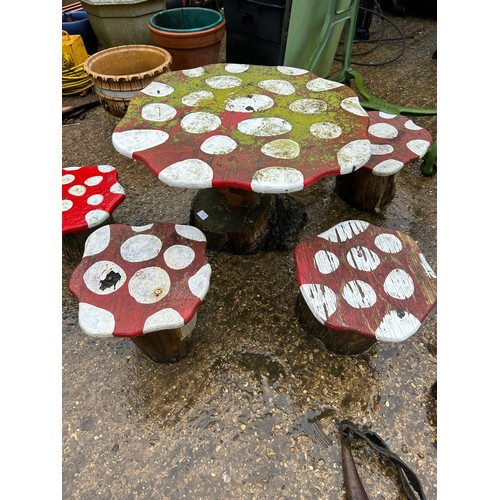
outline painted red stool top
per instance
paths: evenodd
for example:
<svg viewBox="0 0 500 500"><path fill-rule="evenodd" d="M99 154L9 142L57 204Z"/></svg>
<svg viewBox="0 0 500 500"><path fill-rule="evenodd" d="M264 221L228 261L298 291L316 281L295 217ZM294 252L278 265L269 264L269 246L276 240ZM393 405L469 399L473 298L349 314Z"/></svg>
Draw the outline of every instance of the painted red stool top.
<svg viewBox="0 0 500 500"><path fill-rule="evenodd" d="M350 220L338 224L317 236L309 238L299 243L294 252L298 281L302 295L317 320L326 327L335 330L352 330L364 336L391 342L403 341L414 334L430 311L435 307L437 299L437 277L414 240L404 233L375 226L367 222L359 220Z"/></svg>
<svg viewBox="0 0 500 500"><path fill-rule="evenodd" d="M94 166L70 167L62 168L62 235L95 227L105 222L113 211L125 198L124 188L119 183L116 169L109 165L92 165Z"/></svg>
<svg viewBox="0 0 500 500"><path fill-rule="evenodd" d="M357 94L348 86L319 77L305 70L282 66L275 67L238 64L215 64L197 68L164 73L132 98L126 114L116 127L112 136L113 145L120 154L143 162L159 180L168 185L194 189L231 187L262 193L283 193L301 190L324 176L350 173L364 165L371 154L367 131L369 122L367 112L360 106Z"/></svg>
<svg viewBox="0 0 500 500"><path fill-rule="evenodd" d="M381 176L388 176L394 174L411 161L422 158L428 150L432 142L432 136L428 131L418 126L406 116L390 114L378 111L369 111L368 115L370 120L368 131L371 144L371 157L363 168L367 170L371 170L374 175Z"/></svg>
<svg viewBox="0 0 500 500"><path fill-rule="evenodd" d="M211 273L211 268L206 259L206 240L204 234L195 227L169 223L155 223L150 225L137 227L121 224L108 224L94 231L87 239L82 260L70 278L69 289L79 302L79 325L86 334L96 337L133 337L150 332L181 327L191 321L199 305L208 291Z"/></svg>

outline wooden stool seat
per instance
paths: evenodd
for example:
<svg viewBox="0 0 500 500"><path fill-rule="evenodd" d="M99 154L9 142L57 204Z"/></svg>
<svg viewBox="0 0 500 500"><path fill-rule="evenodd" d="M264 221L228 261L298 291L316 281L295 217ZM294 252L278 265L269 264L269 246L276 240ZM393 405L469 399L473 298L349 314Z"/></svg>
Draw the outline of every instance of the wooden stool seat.
<svg viewBox="0 0 500 500"><path fill-rule="evenodd" d="M125 198L125 192L118 180L117 170L111 165L93 165L78 167L80 166L62 168L62 220L63 250L66 256L73 261L77 261L81 258L85 241L90 234L90 230L100 226L106 222L111 221L111 215L114 210Z"/></svg>
<svg viewBox="0 0 500 500"><path fill-rule="evenodd" d="M294 256L300 292L297 300L296 311L302 326L323 341L328 348L340 354L357 354L365 351L377 341L388 342L404 341L416 333L422 322L436 304L437 277L414 240L404 233L375 226L367 222L359 220L350 220L338 224L324 232L299 243L294 252Z"/></svg>
<svg viewBox="0 0 500 500"><path fill-rule="evenodd" d="M95 337L126 337L132 339L147 356L158 362L167 362L179 359L187 353L191 333L196 323L196 311L208 291L211 273L211 268L206 259L206 239L201 231L192 226L166 223L156 223L146 226L136 227L123 224L109 224L94 231L86 241L83 258L72 274L69 284L69 289L79 302L79 325L87 335Z"/></svg>
<svg viewBox="0 0 500 500"><path fill-rule="evenodd" d="M422 158L430 148L432 141L432 136L428 131L418 126L406 116L389 114L378 111L370 111L368 114L370 122L368 133L371 144L371 157L363 167L349 174L337 177L335 192L347 203L357 209L378 213L391 201L395 193L397 173L406 165L411 162Z"/></svg>

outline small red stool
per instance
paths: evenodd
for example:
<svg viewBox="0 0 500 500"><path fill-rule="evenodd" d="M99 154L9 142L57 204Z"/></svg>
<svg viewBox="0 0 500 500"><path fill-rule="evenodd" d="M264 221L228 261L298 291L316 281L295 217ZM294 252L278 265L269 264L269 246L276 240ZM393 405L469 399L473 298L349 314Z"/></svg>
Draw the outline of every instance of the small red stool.
<svg viewBox="0 0 500 500"><path fill-rule="evenodd" d="M79 261L82 257L84 244L92 229L100 226L106 222L113 222L111 215L113 211L125 198L125 193L123 188L119 183L116 169L109 165L92 165L94 166L72 167L62 168L62 218L63 252L68 259L75 262Z"/></svg>
<svg viewBox="0 0 500 500"><path fill-rule="evenodd" d="M367 222L359 220L350 220L338 224L317 236L309 238L299 243L294 251L294 256L300 292L296 303L296 312L302 327L323 341L326 347L339 354L358 354L365 351L378 341L387 342L404 341L417 332L422 322L437 303L437 277L414 240L404 233L375 226Z"/></svg>
<svg viewBox="0 0 500 500"><path fill-rule="evenodd" d="M421 159L428 151L432 142L432 136L428 131L418 126L406 116L389 114L377 111L369 111L368 115L370 120L368 134L371 144L371 157L363 167L349 174L338 176L336 180L335 192L347 203L353 207L365 211L379 213L395 196L397 174L406 165L415 160Z"/></svg>
<svg viewBox="0 0 500 500"><path fill-rule="evenodd" d="M146 226L136 227L123 224L108 224L94 231L86 241L83 258L70 277L69 289L79 302L79 325L87 335L95 337L128 337L151 359L160 363L176 361L187 354L192 331L196 323L196 311L208 291L211 273L211 268L206 259L206 239L203 233L195 227L169 223L156 223Z"/></svg>

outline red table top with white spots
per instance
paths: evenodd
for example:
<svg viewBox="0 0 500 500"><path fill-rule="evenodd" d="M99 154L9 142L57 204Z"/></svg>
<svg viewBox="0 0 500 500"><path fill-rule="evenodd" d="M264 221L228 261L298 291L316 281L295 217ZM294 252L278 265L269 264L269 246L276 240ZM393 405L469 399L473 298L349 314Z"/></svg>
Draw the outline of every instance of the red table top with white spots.
<svg viewBox="0 0 500 500"><path fill-rule="evenodd" d="M93 166L71 167L62 168L62 235L95 227L105 222L113 211L125 199L125 193L123 188L119 183L116 169L109 165L91 165Z"/></svg>
<svg viewBox="0 0 500 500"><path fill-rule="evenodd" d="M324 176L350 173L364 165L370 156L370 145L367 132L369 122L367 112L360 106L357 94L348 86L319 77L305 70L282 66L265 66L234 64L215 64L197 68L164 73L132 98L126 114L116 127L112 136L113 145L117 151L146 165L156 177L168 185L186 188L207 188L230 187L265 193L283 193L301 190Z"/></svg>
<svg viewBox="0 0 500 500"><path fill-rule="evenodd" d="M371 143L371 157L363 167L378 176L388 176L396 173L405 165L414 160L422 158L427 152L432 142L432 136L428 131L418 126L407 116L390 114L378 111L369 111L368 115L370 120L370 125L368 129L368 136Z"/></svg>
<svg viewBox="0 0 500 500"><path fill-rule="evenodd" d="M180 328L192 320L199 305L208 291L211 273L211 268L206 259L206 238L200 230L192 226L167 223L155 223L147 226L131 226L123 224L108 224L94 231L87 239L82 260L70 278L69 289L79 302L79 325L86 334L96 337L135 337L142 334L167 329Z"/></svg>
<svg viewBox="0 0 500 500"><path fill-rule="evenodd" d="M298 281L302 295L317 320L326 327L335 330L353 330L361 335L381 341L395 342L405 340L416 332L425 318L436 305L437 278L415 241L407 235L398 231L381 228L360 220L350 220L338 224L317 236L312 237L299 243L294 252Z"/></svg>

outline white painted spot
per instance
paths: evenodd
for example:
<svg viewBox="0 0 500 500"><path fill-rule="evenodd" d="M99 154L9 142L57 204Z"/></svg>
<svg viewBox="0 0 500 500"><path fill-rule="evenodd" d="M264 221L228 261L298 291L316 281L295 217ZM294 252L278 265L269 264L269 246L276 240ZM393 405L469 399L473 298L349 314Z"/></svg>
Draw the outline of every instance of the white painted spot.
<svg viewBox="0 0 500 500"><path fill-rule="evenodd" d="M388 144L379 145L375 144L371 144L371 154L374 155L384 155L392 153L394 151L394 147L392 145Z"/></svg>
<svg viewBox="0 0 500 500"><path fill-rule="evenodd" d="M206 72L205 71L203 67L199 67L195 68L182 70L183 74L189 77L197 77L202 75Z"/></svg>
<svg viewBox="0 0 500 500"><path fill-rule="evenodd" d="M232 73L242 73L248 70L250 65L246 64L228 64L224 67L226 71Z"/></svg>
<svg viewBox="0 0 500 500"><path fill-rule="evenodd" d="M164 103L152 103L146 105L142 108L141 113L142 118L149 121L158 122L163 122L171 119L176 116L177 112L176 109L171 106Z"/></svg>
<svg viewBox="0 0 500 500"><path fill-rule="evenodd" d="M186 95L182 99L182 103L187 106L192 106L190 107L196 106L202 101L212 99L214 98L214 94L209 91L205 91L196 91Z"/></svg>
<svg viewBox="0 0 500 500"><path fill-rule="evenodd" d="M188 281L188 285L190 290L193 295L197 297L201 300L203 300L207 293L209 288L210 282L211 272L212 272L210 264L207 263L198 270Z"/></svg>
<svg viewBox="0 0 500 500"><path fill-rule="evenodd" d="M141 234L130 237L121 244L120 251L121 257L128 262L143 262L155 258L159 253L162 247L162 241L157 236L148 234Z"/></svg>
<svg viewBox="0 0 500 500"><path fill-rule="evenodd" d="M117 182L110 187L110 192L116 194L125 194L124 188Z"/></svg>
<svg viewBox="0 0 500 500"><path fill-rule="evenodd" d="M262 136L274 136L283 134L288 132L292 129L292 125L284 119L278 118L271 117L267 118L254 118L241 121L237 126L239 131L247 135Z"/></svg>
<svg viewBox="0 0 500 500"><path fill-rule="evenodd" d="M293 168L276 166L274 167L269 167L257 170L253 175L251 183L251 188L254 192L265 193L282 193L293 192L301 190L304 188L304 178L302 172Z"/></svg>
<svg viewBox="0 0 500 500"><path fill-rule="evenodd" d="M390 119L392 119L396 117L397 116L396 114L392 114L380 111L379 113L378 113L381 118Z"/></svg>
<svg viewBox="0 0 500 500"><path fill-rule="evenodd" d="M62 210L63 212L68 210L73 207L73 202L70 200L63 199L62 202Z"/></svg>
<svg viewBox="0 0 500 500"><path fill-rule="evenodd" d="M363 109L359 102L359 97L349 97L342 100L340 104L342 108L351 113L360 116L368 116L367 112Z"/></svg>
<svg viewBox="0 0 500 500"><path fill-rule="evenodd" d="M387 276L384 282L383 287L385 292L392 297L398 299L406 299L412 296L414 292L414 282L410 275L402 269L393 269Z"/></svg>
<svg viewBox="0 0 500 500"><path fill-rule="evenodd" d="M266 155L274 158L285 159L291 159L299 156L300 152L300 145L295 141L288 139L277 139L262 146L261 152Z"/></svg>
<svg viewBox="0 0 500 500"><path fill-rule="evenodd" d="M73 195L74 196L80 196L84 195L86 191L86 187L82 185L74 185L68 189L68 193Z"/></svg>
<svg viewBox="0 0 500 500"><path fill-rule="evenodd" d="M348 220L340 223L334 226L322 233L317 236L333 242L342 242L346 241L363 232L369 227L369 223L359 220Z"/></svg>
<svg viewBox="0 0 500 500"><path fill-rule="evenodd" d="M380 259L377 254L368 248L363 246L355 246L348 252L346 257L348 262L350 266L357 270L366 271L373 271L378 267L380 263Z"/></svg>
<svg viewBox="0 0 500 500"><path fill-rule="evenodd" d="M141 92L147 95L154 97L164 97L170 95L175 89L169 85L164 84L159 82L154 82L154 81L141 90Z"/></svg>
<svg viewBox="0 0 500 500"><path fill-rule="evenodd" d="M370 158L371 154L371 144L369 140L355 140L342 147L337 153L337 158L340 168L340 175L351 173L365 165Z"/></svg>
<svg viewBox="0 0 500 500"><path fill-rule="evenodd" d="M402 169L404 165L404 163L398 160L392 159L388 159L382 161L373 167L372 172L373 174L381 177L393 175Z"/></svg>
<svg viewBox="0 0 500 500"><path fill-rule="evenodd" d="M176 270L183 269L189 266L193 261L195 257L195 253L192 248L184 245L174 245L166 249L163 255L166 264L169 267Z"/></svg>
<svg viewBox="0 0 500 500"><path fill-rule="evenodd" d="M73 171L78 170L83 167L77 166L73 166L69 167L63 167L62 169L66 171Z"/></svg>
<svg viewBox="0 0 500 500"><path fill-rule="evenodd" d="M306 284L300 286L300 291L304 299L312 313L319 322L324 325L328 318L337 310L337 299L335 294L332 289L324 285L318 284Z"/></svg>
<svg viewBox="0 0 500 500"><path fill-rule="evenodd" d="M306 86L310 91L317 92L321 92L330 90L344 86L340 83L322 78L316 78L307 82Z"/></svg>
<svg viewBox="0 0 500 500"><path fill-rule="evenodd" d="M133 153L149 149L157 146L167 141L169 137L169 133L159 130L136 129L119 132L114 132L112 135L112 143L116 150L121 154L129 158L132 158Z"/></svg>
<svg viewBox="0 0 500 500"><path fill-rule="evenodd" d="M420 140L416 139L418 140L412 140L407 143L407 145L408 149L421 158L425 155L430 147L430 142L425 140Z"/></svg>
<svg viewBox="0 0 500 500"><path fill-rule="evenodd" d="M310 125L310 133L315 137L322 139L331 139L336 138L340 136L342 132L342 128L338 125L332 122L318 122Z"/></svg>
<svg viewBox="0 0 500 500"><path fill-rule="evenodd" d="M183 117L181 121L181 126L185 131L190 133L197 134L207 133L212 131L218 128L221 124L221 119L216 115L211 113L201 112L194 112Z"/></svg>
<svg viewBox="0 0 500 500"><path fill-rule="evenodd" d="M171 283L168 273L163 269L159 267L148 267L139 270L129 279L128 288L130 294L138 303L145 304L151 304L157 302L167 295L170 289Z"/></svg>
<svg viewBox="0 0 500 500"><path fill-rule="evenodd" d="M213 172L210 166L204 161L197 159L187 159L173 164L162 170L158 176L159 180L171 186L189 188L195 188L199 189L204 188L208 188L212 186Z"/></svg>
<svg viewBox="0 0 500 500"><path fill-rule="evenodd" d="M108 295L113 293L120 289L124 284L126 282L127 276L123 268L114 262L106 260L96 262L90 266L84 274L83 280L87 288L94 293L98 295ZM110 273L115 273L111 276L114 276L111 286L107 286L105 282L107 277L109 278Z"/></svg>
<svg viewBox="0 0 500 500"><path fill-rule="evenodd" d="M64 185L69 184L75 180L75 176L71 174L66 174L62 176L62 185Z"/></svg>
<svg viewBox="0 0 500 500"><path fill-rule="evenodd" d="M221 155L230 153L237 148L237 143L233 139L228 136L220 135L216 135L210 137L201 144L200 149L204 152L208 154Z"/></svg>
<svg viewBox="0 0 500 500"><path fill-rule="evenodd" d="M409 119L405 122L404 126L406 129L411 130L417 131L422 130L422 127L421 127L417 125L410 119Z"/></svg>
<svg viewBox="0 0 500 500"><path fill-rule="evenodd" d="M377 299L375 290L367 283L361 280L352 280L345 284L342 291L342 295L348 304L356 309L360 309L372 307L376 303Z"/></svg>
<svg viewBox="0 0 500 500"><path fill-rule="evenodd" d="M423 268L427 275L431 278L437 279L437 276L432 268L429 264L425 257L422 253L419 253L419 257Z"/></svg>
<svg viewBox="0 0 500 500"><path fill-rule="evenodd" d="M318 114L326 111L328 107L326 102L319 99L301 99L291 103L289 106L289 110L303 114Z"/></svg>
<svg viewBox="0 0 500 500"><path fill-rule="evenodd" d="M85 216L85 219L89 229L95 227L99 225L109 218L110 214L106 211L99 209L89 211Z"/></svg>
<svg viewBox="0 0 500 500"><path fill-rule="evenodd" d="M325 274L329 274L335 271L339 266L339 259L334 253L330 251L320 250L314 256L314 264L320 273Z"/></svg>
<svg viewBox="0 0 500 500"><path fill-rule="evenodd" d="M195 312L191 320L185 325L181 327L181 329L180 336L181 340L185 339L191 336L193 330L196 325L197 321L197 313Z"/></svg>
<svg viewBox="0 0 500 500"><path fill-rule="evenodd" d="M100 194L94 194L96 195L92 195L87 198L87 204L91 205L92 206L96 206L100 204L101 204L104 199L104 196Z"/></svg>
<svg viewBox="0 0 500 500"><path fill-rule="evenodd" d="M377 123L369 126L368 128L368 132L375 137L385 139L393 139L398 136L398 129L394 126L390 124L386 123Z"/></svg>
<svg viewBox="0 0 500 500"><path fill-rule="evenodd" d="M410 313L401 309L398 311L392 311L388 314L385 315L379 326L375 331L375 335L378 341L395 342L403 341L409 338L418 330L421 325L420 321Z"/></svg>
<svg viewBox="0 0 500 500"><path fill-rule="evenodd" d="M377 247L378 248L385 253L395 254L400 252L403 247L401 240L396 236L392 234L387 233L383 233L376 236L374 242Z"/></svg>
<svg viewBox="0 0 500 500"><path fill-rule="evenodd" d="M197 228L193 226L176 224L175 227L176 232L181 236L190 240L197 241L206 242L206 238L203 232Z"/></svg>
<svg viewBox="0 0 500 500"><path fill-rule="evenodd" d="M140 232L148 230L151 228L152 228L153 224L147 224L149 225L137 226L131 226L131 229L135 232Z"/></svg>
<svg viewBox="0 0 500 500"><path fill-rule="evenodd" d="M103 338L104 337L112 337L114 332L115 324L114 314L104 309L84 302L79 302L79 324L84 333L90 336Z"/></svg>
<svg viewBox="0 0 500 500"><path fill-rule="evenodd" d="M101 252L107 248L109 244L110 240L110 226L106 225L96 230L90 234L86 241L84 250L83 257L97 254Z"/></svg>
<svg viewBox="0 0 500 500"><path fill-rule="evenodd" d="M286 66L278 66L277 68L281 73L294 76L302 75L308 72L308 70L303 69L294 67Z"/></svg>
<svg viewBox="0 0 500 500"><path fill-rule="evenodd" d="M248 113L265 110L271 108L274 104L273 99L268 96L264 95L254 94L254 95L242 97L230 97L226 100L225 104L225 108L227 111Z"/></svg>
<svg viewBox="0 0 500 500"><path fill-rule="evenodd" d="M232 76L217 76L211 77L206 79L206 83L211 87L217 89L224 89L233 88L238 86L242 84L242 79L238 77Z"/></svg>
<svg viewBox="0 0 500 500"><path fill-rule="evenodd" d="M156 331L167 329L171 329L178 328L184 325L184 320L182 316L175 310L171 308L165 308L153 314L147 318L144 324L143 329L144 334Z"/></svg>
<svg viewBox="0 0 500 500"><path fill-rule="evenodd" d="M102 176L93 176L89 178L87 178L84 182L84 184L88 186L95 186L102 182L103 178Z"/></svg>
<svg viewBox="0 0 500 500"><path fill-rule="evenodd" d="M295 88L290 82L283 80L265 80L258 83L258 86L270 92L280 95L290 95L295 92Z"/></svg>
<svg viewBox="0 0 500 500"><path fill-rule="evenodd" d="M103 173L108 173L112 171L116 170L113 166L109 165L98 165L97 167L98 171L102 172Z"/></svg>

